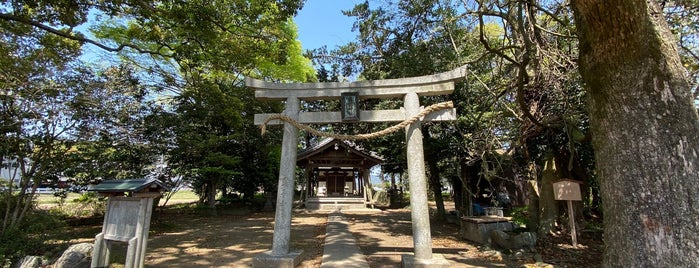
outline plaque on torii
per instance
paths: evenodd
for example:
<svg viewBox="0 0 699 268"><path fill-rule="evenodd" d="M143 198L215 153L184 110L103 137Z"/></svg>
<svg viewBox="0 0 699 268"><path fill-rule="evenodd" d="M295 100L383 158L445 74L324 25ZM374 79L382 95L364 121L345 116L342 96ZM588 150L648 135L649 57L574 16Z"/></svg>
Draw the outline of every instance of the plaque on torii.
<svg viewBox="0 0 699 268"><path fill-rule="evenodd" d="M254 90L256 99L268 101L285 101L286 107L282 115L301 124L317 124L350 122L401 122L419 114L423 108L419 106L419 96L435 96L453 93L455 82L463 79L466 73L466 67L461 67L451 71L432 75L408 78L349 82L296 83L274 83L246 77L246 86ZM421 125L423 121L448 121L456 119L455 108L441 110L428 114L406 127L407 161L409 181L414 250L414 255L406 254L402 256L403 267L449 267L449 263L440 255L432 253L426 180ZM291 123L277 119L267 120L277 114L255 114L255 125L284 125L272 250L258 255L253 259L253 267L292 267L297 266L301 252L289 250L294 181L299 129ZM357 101L371 98L380 99L404 98L404 108L391 110L360 110ZM337 100L341 100L341 111L315 112L300 111L300 101L325 100Z"/></svg>

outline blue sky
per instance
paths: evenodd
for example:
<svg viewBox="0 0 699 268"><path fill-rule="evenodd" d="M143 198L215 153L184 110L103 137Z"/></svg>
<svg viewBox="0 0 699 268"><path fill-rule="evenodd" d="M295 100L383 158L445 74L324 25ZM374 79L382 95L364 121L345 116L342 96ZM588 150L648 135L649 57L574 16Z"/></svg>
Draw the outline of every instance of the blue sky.
<svg viewBox="0 0 699 268"><path fill-rule="evenodd" d="M302 8L294 19L298 27L299 39L304 50L319 48L324 45L331 49L354 40L357 33L352 31L353 18L348 17L342 14L341 10L350 10L357 4L365 1L361 0L307 0Z"/></svg>

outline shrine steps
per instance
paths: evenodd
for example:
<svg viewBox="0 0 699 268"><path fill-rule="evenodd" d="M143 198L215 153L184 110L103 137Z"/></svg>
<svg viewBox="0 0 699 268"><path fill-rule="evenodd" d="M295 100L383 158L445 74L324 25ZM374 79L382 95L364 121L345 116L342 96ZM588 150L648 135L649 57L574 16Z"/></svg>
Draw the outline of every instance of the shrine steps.
<svg viewBox="0 0 699 268"><path fill-rule="evenodd" d="M363 198L359 197L311 197L306 200L305 204L305 208L308 210L333 211L342 211L363 210L367 209L367 205Z"/></svg>

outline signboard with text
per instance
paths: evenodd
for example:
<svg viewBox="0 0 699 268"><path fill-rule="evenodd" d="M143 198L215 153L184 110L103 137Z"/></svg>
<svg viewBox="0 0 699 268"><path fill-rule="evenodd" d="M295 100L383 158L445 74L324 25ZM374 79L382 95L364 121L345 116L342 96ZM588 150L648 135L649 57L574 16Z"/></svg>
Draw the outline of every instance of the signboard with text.
<svg viewBox="0 0 699 268"><path fill-rule="evenodd" d="M582 200L581 195L580 186L581 182L570 180L563 180L553 184L555 197L555 200L569 200L578 201Z"/></svg>

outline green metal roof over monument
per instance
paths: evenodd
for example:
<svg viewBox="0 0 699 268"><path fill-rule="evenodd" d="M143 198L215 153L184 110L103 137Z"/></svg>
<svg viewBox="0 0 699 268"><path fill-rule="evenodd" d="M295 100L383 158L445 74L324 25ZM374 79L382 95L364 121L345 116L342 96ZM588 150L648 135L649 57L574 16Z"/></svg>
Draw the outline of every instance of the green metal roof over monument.
<svg viewBox="0 0 699 268"><path fill-rule="evenodd" d="M95 185L91 185L88 187L88 191L105 192L138 192L143 190L147 188L157 188L165 190L169 190L169 188L163 183L155 179L129 179L125 180L107 180Z"/></svg>

